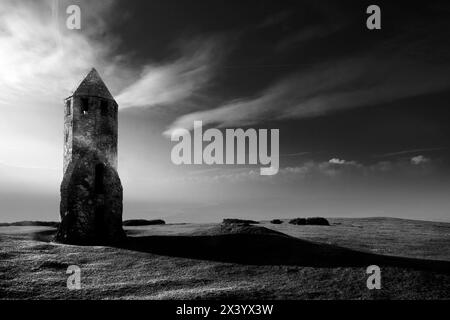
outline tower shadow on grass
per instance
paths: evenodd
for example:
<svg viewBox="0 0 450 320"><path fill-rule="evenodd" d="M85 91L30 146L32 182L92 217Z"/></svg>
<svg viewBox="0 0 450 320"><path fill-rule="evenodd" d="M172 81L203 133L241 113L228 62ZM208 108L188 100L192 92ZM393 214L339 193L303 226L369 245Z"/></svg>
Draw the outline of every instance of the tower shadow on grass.
<svg viewBox="0 0 450 320"><path fill-rule="evenodd" d="M311 267L366 267L373 265L405 268L443 273L450 273L450 261L445 261L418 259L381 255L358 251L337 246L303 240L279 233L281 234L234 234L212 235L176 236L129 236L123 249L145 252L161 255L224 262L255 265L287 265Z"/></svg>
<svg viewBox="0 0 450 320"><path fill-rule="evenodd" d="M166 256L252 265L289 265L294 266L330 268L337 267L365 267L373 265L402 268L450 274L450 261L418 259L383 255L359 251L338 246L304 240L262 227L247 226L235 232L227 234L213 232L205 235L200 234L165 236L142 236L137 232L129 230L127 239L118 248L134 251L143 252ZM34 240L48 242L53 240L55 230L46 230L30 235Z"/></svg>

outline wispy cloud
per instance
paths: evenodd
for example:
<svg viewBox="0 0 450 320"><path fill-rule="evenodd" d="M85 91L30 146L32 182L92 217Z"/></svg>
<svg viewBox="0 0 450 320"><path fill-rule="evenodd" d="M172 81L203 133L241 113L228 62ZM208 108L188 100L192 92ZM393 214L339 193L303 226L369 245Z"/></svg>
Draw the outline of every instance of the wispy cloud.
<svg viewBox="0 0 450 320"><path fill-rule="evenodd" d="M56 21L52 1L41 1L37 2L27 1L20 2L7 0L1 2L0 9L0 70L3 70L0 74L0 100L2 104L10 103L18 107L39 105L39 101L48 102L55 99L55 97L62 99L73 86L73 79L77 79L92 66L102 67L110 50L110 42L90 39L92 32L82 32L75 30L69 30L64 27L65 23L63 15ZM100 14L108 9L111 1L103 2L103 4L83 5L84 23L88 24L90 15ZM59 8L62 13L65 8L62 1ZM91 22L98 25L99 17Z"/></svg>
<svg viewBox="0 0 450 320"><path fill-rule="evenodd" d="M82 30L68 30L65 26L66 9L70 1L15 1L6 0L0 2L0 109L2 113L0 123L0 161L12 166L35 167L60 166L59 159L61 152L60 130L61 100L69 95L74 86L74 79L78 79L92 67L115 69L114 63L109 59L114 41L108 37L99 38L97 33L105 30L106 22L102 20L112 7L113 1L91 2L81 2L82 12Z"/></svg>
<svg viewBox="0 0 450 320"><path fill-rule="evenodd" d="M105 35L107 30L113 21L115 2L111 0L98 2L80 1L82 19L81 30L70 30L65 27L66 9L70 2L65 0L21 1L4 0L0 4L0 109L2 113L0 120L0 146L21 146L21 150L8 148L0 148L0 160L9 165L32 166L59 166L61 148L60 133L61 127L62 99L68 96L82 77L93 67L97 68L113 93L121 92L115 97L121 107L144 106L153 106L159 104L186 104L189 98L194 98L201 89L208 86L223 50L219 38L209 39L197 39L176 43L178 49L179 57L163 64L149 63L138 69L129 62L130 57L125 54L118 55L115 50L120 39ZM44 156L33 157L36 148L27 148L29 141L39 141L46 146Z"/></svg>
<svg viewBox="0 0 450 320"><path fill-rule="evenodd" d="M403 155L407 155L417 153L425 152L440 151L448 149L445 147L434 147L432 148L421 148L415 149L403 150L395 152L386 153L377 155L374 156L379 158L396 156Z"/></svg>
<svg viewBox="0 0 450 320"><path fill-rule="evenodd" d="M430 159L422 155L418 155L411 158L411 163L415 165L425 164L426 163L430 162Z"/></svg>
<svg viewBox="0 0 450 320"><path fill-rule="evenodd" d="M327 25L316 25L308 26L293 34L281 40L275 47L275 51L282 51L292 47L301 45L308 41L320 39L328 36L342 29L346 25L342 24L331 24Z"/></svg>
<svg viewBox="0 0 450 320"><path fill-rule="evenodd" d="M219 127L249 125L268 120L297 119L322 115L342 110L391 102L397 100L440 91L450 87L450 64L425 64L380 54L374 58L362 57L325 63L302 71L278 81L255 97L238 99L222 105L217 108L188 114L177 119L168 131L178 127L191 128L194 120L202 120L204 124L215 124Z"/></svg>
<svg viewBox="0 0 450 320"><path fill-rule="evenodd" d="M329 160L328 163L338 165L357 165L359 164L355 161L349 161L342 159L337 158L333 158Z"/></svg>
<svg viewBox="0 0 450 320"><path fill-rule="evenodd" d="M281 154L278 156L283 157L298 157L303 156L309 154L311 154L311 152L310 152L304 151L306 152L299 152L291 153Z"/></svg>
<svg viewBox="0 0 450 320"><path fill-rule="evenodd" d="M304 181L324 182L331 181L339 183L343 185L350 179L364 180L365 182L382 177L395 180L399 178L405 179L417 177L432 177L440 163L422 156L417 156L406 159L398 159L391 161L381 161L373 163L364 163L354 160L348 160L337 158L333 158L326 161L317 161L309 160L294 166L287 166L279 169L278 174L271 176L260 176L258 169L247 167L236 168L228 167L230 168L216 167L196 170L185 176L175 177L170 180L179 183L198 183L205 184L244 183L261 182L273 184L284 184L288 182L298 183Z"/></svg>
<svg viewBox="0 0 450 320"><path fill-rule="evenodd" d="M173 104L184 100L194 95L207 86L214 74L214 68L219 61L220 53L220 46L218 41L209 39L202 39L193 41L183 45L181 57L175 61L161 65L151 65L144 66L142 72L136 81L121 92L117 97L118 104L123 108L132 107L148 107L158 105Z"/></svg>

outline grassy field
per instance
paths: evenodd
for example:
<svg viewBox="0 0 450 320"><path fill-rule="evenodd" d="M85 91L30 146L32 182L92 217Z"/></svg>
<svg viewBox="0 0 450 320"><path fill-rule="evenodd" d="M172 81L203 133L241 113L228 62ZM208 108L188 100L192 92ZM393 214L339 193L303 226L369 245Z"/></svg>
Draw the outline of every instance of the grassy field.
<svg viewBox="0 0 450 320"><path fill-rule="evenodd" d="M56 229L49 227L0 227L0 298L9 299L243 299L450 299L450 224L385 218L363 219L329 219L332 226L296 226L285 223L277 226L264 221L255 227L227 228L217 224L173 224L125 228L130 240L123 248L94 246L86 247L56 244L50 241ZM382 275L382 290L367 290L365 268L373 262L380 264ZM82 290L68 291L66 270L69 265L78 265L81 269ZM421 259L425 260L386 258L382 255Z"/></svg>

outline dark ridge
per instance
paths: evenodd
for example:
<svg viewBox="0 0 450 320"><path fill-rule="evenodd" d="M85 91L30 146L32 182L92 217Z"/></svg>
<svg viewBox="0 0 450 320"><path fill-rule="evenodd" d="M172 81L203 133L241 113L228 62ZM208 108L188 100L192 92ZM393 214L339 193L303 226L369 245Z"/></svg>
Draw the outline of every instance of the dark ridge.
<svg viewBox="0 0 450 320"><path fill-rule="evenodd" d="M298 225L322 225L329 226L330 224L327 219L320 217L311 217L309 218L298 218L292 219L288 222L291 224Z"/></svg>
<svg viewBox="0 0 450 320"><path fill-rule="evenodd" d="M165 223L165 221L160 219L151 220L139 219L130 219L132 220L127 220L123 221L123 226L137 226L156 225L164 225Z"/></svg>
<svg viewBox="0 0 450 320"><path fill-rule="evenodd" d="M0 223L1 228L2 227L13 226L38 226L53 227L57 228L58 227L60 223L59 222L55 222L37 221L18 221L20 222L4 223Z"/></svg>
<svg viewBox="0 0 450 320"><path fill-rule="evenodd" d="M329 226L330 224L328 220L322 217L309 217L311 218L306 218L306 224L309 225L322 225Z"/></svg>
<svg viewBox="0 0 450 320"><path fill-rule="evenodd" d="M278 219L274 219L270 221L270 223L275 224L281 224L284 222L282 220Z"/></svg>
<svg viewBox="0 0 450 320"><path fill-rule="evenodd" d="M259 224L259 222L253 220L237 219L233 219L227 218L229 219L223 219L223 222L221 223L228 224Z"/></svg>

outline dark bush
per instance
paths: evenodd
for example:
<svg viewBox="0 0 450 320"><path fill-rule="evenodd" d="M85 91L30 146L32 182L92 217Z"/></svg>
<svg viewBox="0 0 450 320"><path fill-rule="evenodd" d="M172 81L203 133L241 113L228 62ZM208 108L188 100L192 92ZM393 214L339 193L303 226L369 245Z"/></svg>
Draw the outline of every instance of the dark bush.
<svg viewBox="0 0 450 320"><path fill-rule="evenodd" d="M153 220L137 219L133 219L131 220L127 220L123 221L123 226L138 226L157 225L161 225L165 224L165 221L160 219Z"/></svg>
<svg viewBox="0 0 450 320"><path fill-rule="evenodd" d="M259 224L259 222L251 220L239 219L223 219L223 222L221 223L228 224Z"/></svg>
<svg viewBox="0 0 450 320"><path fill-rule="evenodd" d="M306 219L306 224L309 225L322 225L329 226L330 224L327 219L326 219L322 217L311 217Z"/></svg>
<svg viewBox="0 0 450 320"><path fill-rule="evenodd" d="M274 219L270 221L272 224L281 224L284 222L282 220L278 219Z"/></svg>
<svg viewBox="0 0 450 320"><path fill-rule="evenodd" d="M306 219L304 218L296 218L289 221L290 224L299 225L306 225Z"/></svg>
<svg viewBox="0 0 450 320"><path fill-rule="evenodd" d="M308 218L296 218L289 221L290 224L299 225L322 225L329 226L330 224L327 219L320 217L312 217Z"/></svg>

